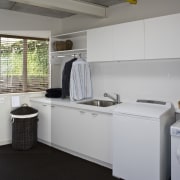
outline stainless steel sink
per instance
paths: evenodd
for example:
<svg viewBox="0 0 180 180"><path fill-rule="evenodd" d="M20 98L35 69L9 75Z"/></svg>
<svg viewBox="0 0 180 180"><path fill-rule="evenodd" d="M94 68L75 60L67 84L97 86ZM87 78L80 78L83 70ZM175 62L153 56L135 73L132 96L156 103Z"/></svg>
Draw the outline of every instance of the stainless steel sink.
<svg viewBox="0 0 180 180"><path fill-rule="evenodd" d="M93 99L95 100L91 100L78 103L79 104L89 105L101 107L106 107L111 106L117 104L116 102L105 100L99 100Z"/></svg>

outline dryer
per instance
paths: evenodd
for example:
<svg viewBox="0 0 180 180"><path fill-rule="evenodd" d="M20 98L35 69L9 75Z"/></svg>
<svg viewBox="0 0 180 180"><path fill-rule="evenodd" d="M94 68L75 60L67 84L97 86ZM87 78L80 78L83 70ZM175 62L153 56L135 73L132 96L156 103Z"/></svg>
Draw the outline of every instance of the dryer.
<svg viewBox="0 0 180 180"><path fill-rule="evenodd" d="M178 121L171 126L171 180L180 180L180 120Z"/></svg>

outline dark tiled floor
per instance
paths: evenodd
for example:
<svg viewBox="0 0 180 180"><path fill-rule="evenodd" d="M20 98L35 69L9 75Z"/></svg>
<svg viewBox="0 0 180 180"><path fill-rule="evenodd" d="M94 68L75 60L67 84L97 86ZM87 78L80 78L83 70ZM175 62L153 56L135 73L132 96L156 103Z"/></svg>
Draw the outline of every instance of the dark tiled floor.
<svg viewBox="0 0 180 180"><path fill-rule="evenodd" d="M87 161L68 154L50 147L40 143L38 143L35 147L30 150L26 151L16 151L12 149L11 145L1 146L0 149L0 180L118 180L112 176L112 171L109 169Z"/></svg>

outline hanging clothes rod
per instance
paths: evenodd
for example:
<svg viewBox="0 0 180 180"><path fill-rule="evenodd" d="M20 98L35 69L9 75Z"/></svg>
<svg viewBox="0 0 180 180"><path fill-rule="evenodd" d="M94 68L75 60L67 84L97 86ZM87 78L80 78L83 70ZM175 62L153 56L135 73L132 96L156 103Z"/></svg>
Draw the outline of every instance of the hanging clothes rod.
<svg viewBox="0 0 180 180"><path fill-rule="evenodd" d="M86 53L77 53L75 54L71 54L61 55L57 55L57 57L67 57L71 56L79 58L78 57L80 58L84 55L86 55Z"/></svg>
<svg viewBox="0 0 180 180"><path fill-rule="evenodd" d="M86 55L87 52L86 49L82 49L80 50L74 50L62 51L56 52L56 56L59 57L74 56L79 56L79 57L83 55Z"/></svg>

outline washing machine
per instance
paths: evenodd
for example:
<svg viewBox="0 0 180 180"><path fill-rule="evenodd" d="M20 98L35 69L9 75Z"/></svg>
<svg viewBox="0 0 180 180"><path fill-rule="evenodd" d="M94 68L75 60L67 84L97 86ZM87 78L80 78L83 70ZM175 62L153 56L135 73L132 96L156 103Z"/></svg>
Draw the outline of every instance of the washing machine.
<svg viewBox="0 0 180 180"><path fill-rule="evenodd" d="M171 180L180 180L180 120L178 121L171 126Z"/></svg>
<svg viewBox="0 0 180 180"><path fill-rule="evenodd" d="M170 131L170 127L175 121L175 112L173 107L170 103L166 102L146 101L141 102L127 103L121 103L113 112L113 176L127 180L169 180L171 174L170 169L171 171L171 159L170 161L171 156L170 149L171 151L170 139L171 141Z"/></svg>

